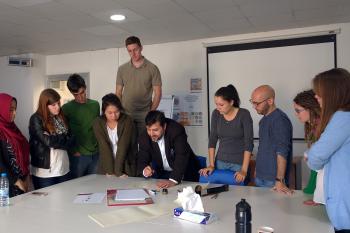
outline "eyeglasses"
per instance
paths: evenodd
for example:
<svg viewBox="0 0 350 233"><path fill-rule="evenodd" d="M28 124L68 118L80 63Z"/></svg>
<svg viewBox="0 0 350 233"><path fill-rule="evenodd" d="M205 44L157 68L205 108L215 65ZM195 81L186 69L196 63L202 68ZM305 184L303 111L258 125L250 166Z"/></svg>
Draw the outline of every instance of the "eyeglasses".
<svg viewBox="0 0 350 233"><path fill-rule="evenodd" d="M249 101L252 105L256 107L262 103L268 100L270 98L266 98L265 100L258 102L256 102L251 99Z"/></svg>
<svg viewBox="0 0 350 233"><path fill-rule="evenodd" d="M296 108L294 109L297 114L298 114L306 110L307 109L300 109Z"/></svg>

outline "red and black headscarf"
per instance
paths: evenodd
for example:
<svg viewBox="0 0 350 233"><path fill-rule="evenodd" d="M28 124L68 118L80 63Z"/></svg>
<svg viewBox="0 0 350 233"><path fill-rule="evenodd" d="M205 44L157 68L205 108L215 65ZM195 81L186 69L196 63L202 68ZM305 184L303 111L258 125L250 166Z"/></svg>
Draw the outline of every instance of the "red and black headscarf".
<svg viewBox="0 0 350 233"><path fill-rule="evenodd" d="M24 175L29 174L29 144L27 140L20 131L14 122L11 122L10 111L11 102L15 99L9 95L4 93L0 93L0 139L7 141L11 145L13 149L15 154L16 160Z"/></svg>

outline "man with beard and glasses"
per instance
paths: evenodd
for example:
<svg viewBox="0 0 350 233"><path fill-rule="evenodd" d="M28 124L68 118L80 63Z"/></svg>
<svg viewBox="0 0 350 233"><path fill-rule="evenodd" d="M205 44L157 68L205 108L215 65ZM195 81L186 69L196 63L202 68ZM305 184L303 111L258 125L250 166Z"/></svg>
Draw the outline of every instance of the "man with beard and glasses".
<svg viewBox="0 0 350 233"><path fill-rule="evenodd" d="M292 159L292 125L287 115L275 106L275 92L273 88L268 85L263 85L256 88L252 93L250 102L258 114L263 116L259 123L259 144L256 159L256 169L255 184L259 187L271 187L275 191L287 194L291 194L292 192L288 187L288 179L290 167Z"/></svg>
<svg viewBox="0 0 350 233"><path fill-rule="evenodd" d="M139 138L138 167L138 174L148 178L148 177L162 179L156 183L159 188L166 188L174 186L178 184L183 180L197 182L199 177L199 164L196 157L187 141L187 136L184 127L172 119L165 118L164 113L156 110L148 113L145 119L146 128L147 130L142 133Z"/></svg>

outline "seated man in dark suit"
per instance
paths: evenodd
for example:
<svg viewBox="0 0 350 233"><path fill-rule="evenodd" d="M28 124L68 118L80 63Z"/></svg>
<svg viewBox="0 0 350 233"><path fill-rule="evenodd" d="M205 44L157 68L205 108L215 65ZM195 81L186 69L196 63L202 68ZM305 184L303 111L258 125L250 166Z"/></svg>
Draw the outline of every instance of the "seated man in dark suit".
<svg viewBox="0 0 350 233"><path fill-rule="evenodd" d="M160 188L167 188L179 184L182 180L193 181L197 182L199 177L198 171L199 169L199 164L196 157L187 141L187 136L184 127L172 119L165 118L164 113L157 111L150 111L145 118L146 127L147 131L142 132L139 138L138 167L138 174L148 177L167 180L158 181L157 186Z"/></svg>

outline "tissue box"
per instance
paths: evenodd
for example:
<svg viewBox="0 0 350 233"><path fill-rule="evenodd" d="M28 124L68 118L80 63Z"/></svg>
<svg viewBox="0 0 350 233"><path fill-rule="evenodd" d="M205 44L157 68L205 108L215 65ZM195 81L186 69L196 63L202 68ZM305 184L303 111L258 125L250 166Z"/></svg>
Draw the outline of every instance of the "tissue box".
<svg viewBox="0 0 350 233"><path fill-rule="evenodd" d="M189 211L182 209L184 208L179 207L174 209L174 217L185 220L190 221L195 223L204 224L208 224L212 222L217 220L217 216L213 213L202 212L194 211Z"/></svg>

